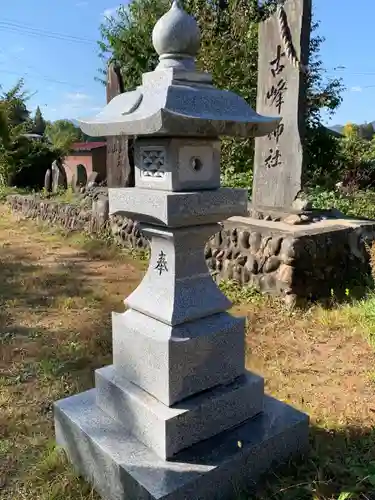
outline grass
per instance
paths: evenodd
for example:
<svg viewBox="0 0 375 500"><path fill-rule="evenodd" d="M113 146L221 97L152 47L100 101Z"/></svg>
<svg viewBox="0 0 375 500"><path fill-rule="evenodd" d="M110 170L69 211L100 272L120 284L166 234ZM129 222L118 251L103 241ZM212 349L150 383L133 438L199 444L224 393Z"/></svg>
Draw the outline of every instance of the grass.
<svg viewBox="0 0 375 500"><path fill-rule="evenodd" d="M102 241L98 241L84 235L69 236L62 231L52 230L16 218L2 208L0 212L0 411L0 499L5 500L98 500L88 484L77 478L62 454L55 448L52 409L53 401L92 387L94 368L111 363L111 345L110 312L124 310L123 299L137 286L147 262ZM234 282L219 285L234 301L233 313L248 316L247 361L248 368L264 376L268 393L308 413L311 417L311 451L307 456L267 475L253 500L337 500L374 498L375 488L375 404L374 399L375 381L373 344L375 332L375 294L359 301L349 299L345 305L332 304L330 308L315 305L305 310L287 310L277 300L261 296L251 288L239 288Z"/></svg>

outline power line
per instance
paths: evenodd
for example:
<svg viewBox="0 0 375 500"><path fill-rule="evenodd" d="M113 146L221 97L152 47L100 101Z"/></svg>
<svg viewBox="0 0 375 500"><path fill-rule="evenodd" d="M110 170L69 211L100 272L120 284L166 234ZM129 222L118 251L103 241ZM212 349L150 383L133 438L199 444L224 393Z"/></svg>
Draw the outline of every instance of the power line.
<svg viewBox="0 0 375 500"><path fill-rule="evenodd" d="M0 23L0 30L5 31L24 34L29 36L33 36L45 38L49 38L64 41L66 41L79 44L96 45L97 41L81 37L76 36L42 29L18 23L1 20Z"/></svg>
<svg viewBox="0 0 375 500"><path fill-rule="evenodd" d="M6 70L0 69L0 73L11 74L16 76L21 79L21 78L25 78L27 76L31 78L37 78L44 81L51 83L59 84L68 86L74 88L85 88L85 86L81 84L76 84L47 77L40 75L33 75L29 73L26 72L21 75L20 74L13 71Z"/></svg>
<svg viewBox="0 0 375 500"><path fill-rule="evenodd" d="M13 54L13 58L18 60L22 65L31 70L37 73L38 77L43 80L64 85L67 85L73 87L77 87L84 88L84 85L74 84L47 76L43 74L39 71L39 69L34 66L27 64L25 64L23 60L18 56ZM25 72L24 75L29 75L32 79L34 76L29 73ZM0 49L0 53L4 54L6 57L6 54L4 50ZM4 72L4 70L1 71Z"/></svg>

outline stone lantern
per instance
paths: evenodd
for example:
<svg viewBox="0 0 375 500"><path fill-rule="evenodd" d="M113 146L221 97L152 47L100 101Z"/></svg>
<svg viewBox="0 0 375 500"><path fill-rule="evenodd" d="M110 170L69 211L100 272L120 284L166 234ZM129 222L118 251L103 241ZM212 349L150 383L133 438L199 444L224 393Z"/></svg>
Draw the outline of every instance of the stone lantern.
<svg viewBox="0 0 375 500"><path fill-rule="evenodd" d="M264 383L261 377L245 370L245 319L229 315L230 302L213 281L205 262L203 247L208 238L219 230L219 223L230 216L247 214L247 190L220 188L220 136L262 136L271 132L277 125L280 119L259 116L235 93L214 88L210 74L195 70L195 57L199 47L199 32L196 21L183 10L180 3L175 0L171 8L157 23L153 32L153 44L161 59L155 71L143 75L142 85L135 90L117 96L93 120L81 122L81 129L90 136L136 135L135 148L136 187L109 189L110 212L136 220L151 241L151 256L148 270L138 288L125 301L127 312L113 314L113 365L97 370L95 374L95 389L60 401L55 406L56 440L63 446L77 470L91 482L103 497L110 500L141 499L195 500L234 498L239 491L252 485L274 463L279 463L304 450L308 439L308 417L282 403L264 395Z"/></svg>

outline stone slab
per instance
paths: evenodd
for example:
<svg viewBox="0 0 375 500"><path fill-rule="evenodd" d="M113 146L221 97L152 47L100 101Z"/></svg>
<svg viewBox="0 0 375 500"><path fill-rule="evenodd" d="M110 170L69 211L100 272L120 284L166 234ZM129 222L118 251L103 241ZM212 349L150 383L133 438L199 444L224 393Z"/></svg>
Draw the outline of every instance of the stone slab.
<svg viewBox="0 0 375 500"><path fill-rule="evenodd" d="M217 385L229 383L245 372L244 342L245 319L232 316L227 313L216 314L200 320L173 327L132 310L122 313L113 313L112 318L113 344L113 359L115 367L127 379L151 394L166 405L170 406L194 394L211 388Z"/></svg>
<svg viewBox="0 0 375 500"><path fill-rule="evenodd" d="M285 223L237 217L229 220L223 225L223 229L210 240L205 251L208 264L217 281L221 279L233 279L245 285L251 284L262 292L281 295L289 306L294 306L297 301L302 304L307 300L314 300L331 296L333 292L339 299L344 298L347 288L358 291L358 275L370 275L368 248L375 239L375 221L352 219L331 219L299 226L290 226Z"/></svg>
<svg viewBox="0 0 375 500"><path fill-rule="evenodd" d="M222 188L214 190L207 190L192 192L177 192L161 191L142 188L114 188L109 190L110 215L121 215L140 222L161 226L166 226L170 228L215 223L235 215L244 216L248 212L247 189Z"/></svg>
<svg viewBox="0 0 375 500"><path fill-rule="evenodd" d="M96 370L95 377L97 394L96 403L103 411L119 422L133 435L150 448L163 459L170 458L178 452L192 445L233 427L261 412L263 408L264 382L262 378L254 374L248 372L231 383L224 386L219 386L189 398L172 407L168 407L134 384L128 381L117 372L113 365Z"/></svg>
<svg viewBox="0 0 375 500"><path fill-rule="evenodd" d="M147 272L138 287L125 299L125 303L128 307L173 326L228 310L233 304L222 292L214 281L207 266L202 249L209 238L221 228L218 224L212 224L184 228L172 229L140 226L144 235L151 239L151 255Z"/></svg>
<svg viewBox="0 0 375 500"><path fill-rule="evenodd" d="M93 484L97 491L107 500L234 500L241 491L253 489L260 476L274 466L306 451L308 447L308 416L270 397L265 398L264 412L235 428L193 446L175 456L173 460L165 461L126 431L123 426L107 415L95 405L96 390L85 392L55 403L55 425L57 441L66 451L77 471Z"/></svg>
<svg viewBox="0 0 375 500"><path fill-rule="evenodd" d="M360 219L352 217L326 219L316 222L299 225L291 225L284 222L278 222L261 220L250 217L230 217L225 223L225 227L246 227L251 230L253 227L255 231L269 232L271 234L290 233L293 237L297 237L325 233L327 232L346 231L351 229L356 230L362 228L367 229L371 231L375 229L375 220Z"/></svg>
<svg viewBox="0 0 375 500"><path fill-rule="evenodd" d="M254 174L252 200L255 206L284 207L291 208L295 199L302 188L302 174L305 159L303 145L305 131L307 96L307 78L304 69L308 64L311 26L312 0L288 0L272 15L259 25L258 87L257 96L257 113L283 116L282 120L274 131L255 140ZM291 44L288 48L286 40Z"/></svg>

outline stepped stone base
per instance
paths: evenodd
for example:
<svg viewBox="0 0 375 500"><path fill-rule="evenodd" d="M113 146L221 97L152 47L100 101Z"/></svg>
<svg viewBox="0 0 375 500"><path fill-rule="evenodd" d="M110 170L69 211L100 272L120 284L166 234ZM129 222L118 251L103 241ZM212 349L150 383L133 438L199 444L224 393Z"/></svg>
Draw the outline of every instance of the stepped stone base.
<svg viewBox="0 0 375 500"><path fill-rule="evenodd" d="M253 489L254 485L261 475L273 466L305 451L308 445L308 416L272 398L264 397L264 412L242 424L182 451L168 461L161 459L151 450L126 431L125 427L104 413L96 404L97 391L94 389L55 403L55 421L57 441L65 450L77 470L88 480L93 483L98 492L107 500L234 500L239 493Z"/></svg>
<svg viewBox="0 0 375 500"><path fill-rule="evenodd" d="M243 422L261 412L263 408L264 382L262 378L249 372L237 378L234 382L216 387L193 396L171 407L166 406L151 395L126 379L117 372L113 365L95 371L97 396L96 404L107 414L122 424L130 432L164 459L171 457L179 451Z"/></svg>

